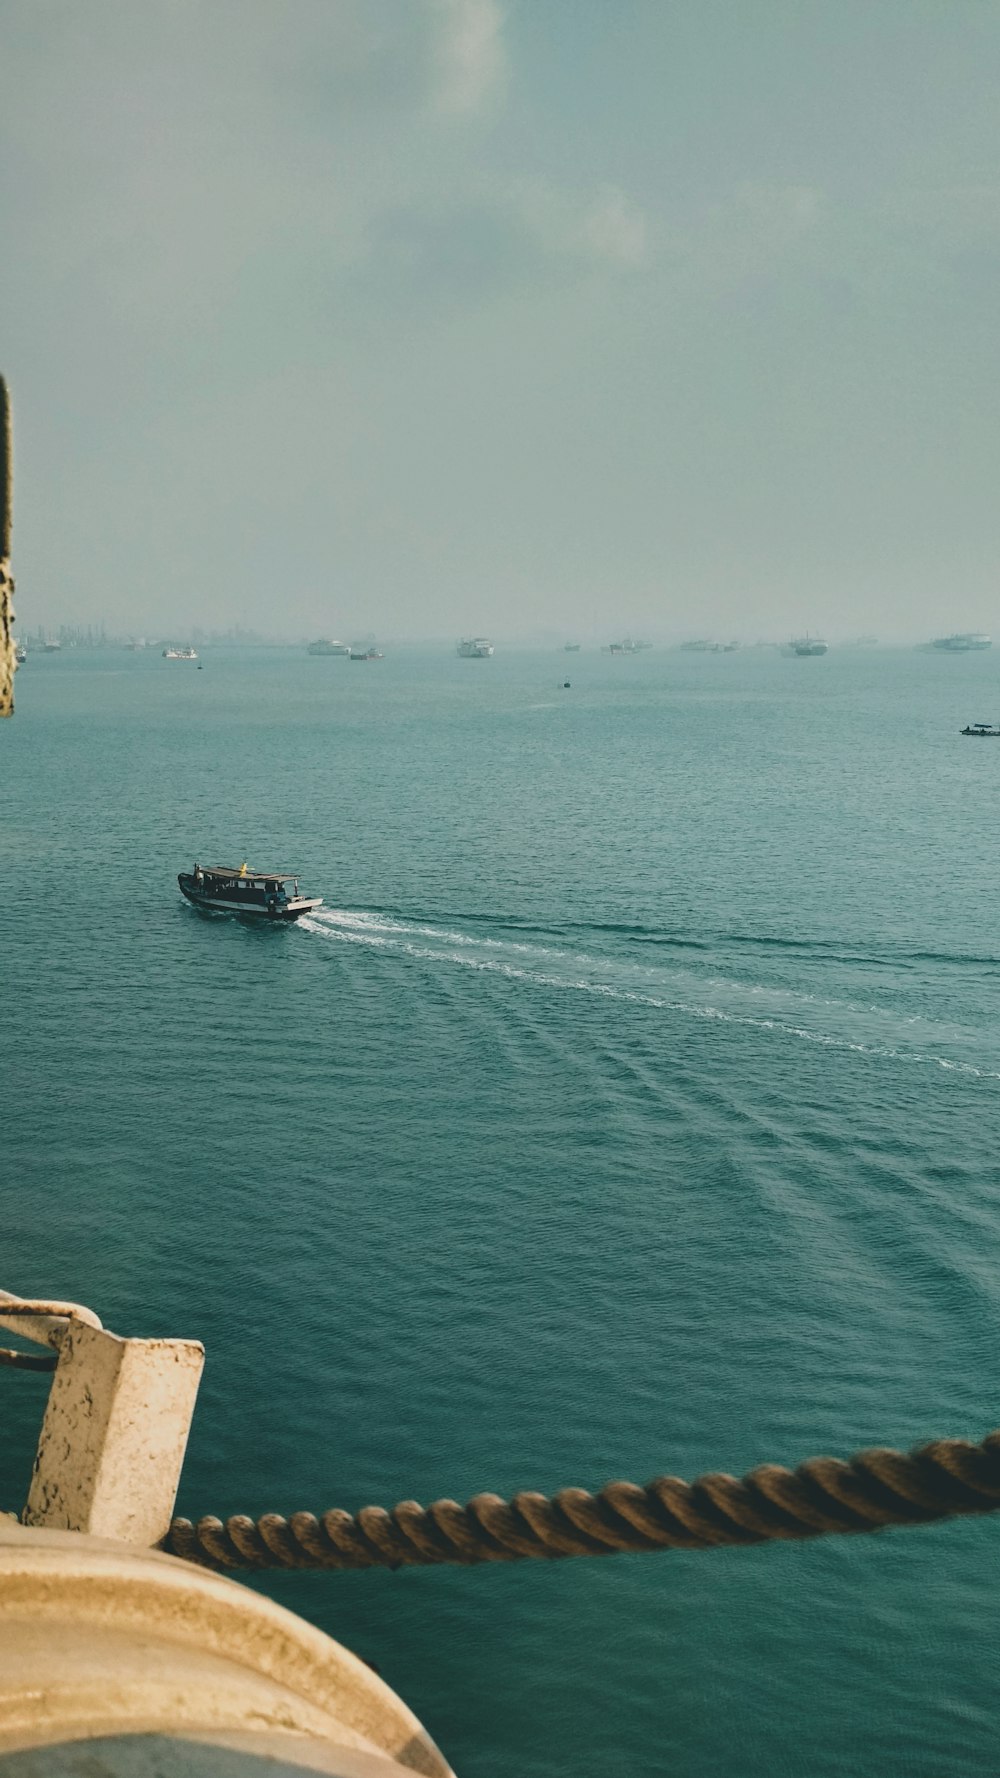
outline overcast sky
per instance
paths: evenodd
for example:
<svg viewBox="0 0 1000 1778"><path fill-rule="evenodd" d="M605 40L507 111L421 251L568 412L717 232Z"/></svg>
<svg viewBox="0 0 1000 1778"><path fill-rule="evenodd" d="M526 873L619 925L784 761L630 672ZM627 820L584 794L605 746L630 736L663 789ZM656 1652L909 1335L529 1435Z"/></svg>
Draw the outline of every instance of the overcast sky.
<svg viewBox="0 0 1000 1778"><path fill-rule="evenodd" d="M0 364L13 388L17 458L14 544L21 628L80 619L136 632L238 623L286 634L610 634L783 636L800 629L913 637L997 622L1000 526L1000 5L990 0L85 0L0 0Z"/></svg>

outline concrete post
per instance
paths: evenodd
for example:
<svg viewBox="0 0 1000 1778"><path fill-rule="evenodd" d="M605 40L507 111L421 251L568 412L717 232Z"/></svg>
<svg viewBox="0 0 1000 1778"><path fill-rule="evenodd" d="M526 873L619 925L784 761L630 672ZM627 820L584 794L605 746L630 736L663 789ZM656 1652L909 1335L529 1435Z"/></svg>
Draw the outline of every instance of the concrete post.
<svg viewBox="0 0 1000 1778"><path fill-rule="evenodd" d="M204 1358L204 1347L193 1341L124 1339L74 1317L63 1335L41 1432L23 1523L91 1533L146 1549L158 1543L169 1528Z"/></svg>

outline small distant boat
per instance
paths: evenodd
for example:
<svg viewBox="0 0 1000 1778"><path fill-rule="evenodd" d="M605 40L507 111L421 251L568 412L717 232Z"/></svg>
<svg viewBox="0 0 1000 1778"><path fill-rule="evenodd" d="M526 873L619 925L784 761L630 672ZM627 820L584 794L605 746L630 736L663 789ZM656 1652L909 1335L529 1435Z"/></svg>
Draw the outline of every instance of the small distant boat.
<svg viewBox="0 0 1000 1778"><path fill-rule="evenodd" d="M457 650L458 655L463 658L488 658L494 655L494 645L488 638L482 637L464 638L459 642Z"/></svg>
<svg viewBox="0 0 1000 1778"><path fill-rule="evenodd" d="M205 910L254 915L272 921L293 921L321 906L322 899L301 896L297 876L269 871L253 871L245 862L239 867L203 866L196 862L192 872L178 874L178 884L182 894L193 904Z"/></svg>
<svg viewBox="0 0 1000 1778"><path fill-rule="evenodd" d="M792 639L789 645L791 652L796 656L818 656L825 655L828 650L828 645L826 641L807 634L803 637Z"/></svg>
<svg viewBox="0 0 1000 1778"><path fill-rule="evenodd" d="M963 728L960 732L963 736L981 736L1000 737L1000 724L974 723Z"/></svg>
<svg viewBox="0 0 1000 1778"><path fill-rule="evenodd" d="M309 644L307 651L310 656L335 656L348 657L351 653L350 646L335 639L321 638Z"/></svg>
<svg viewBox="0 0 1000 1778"><path fill-rule="evenodd" d="M57 640L48 640L42 643L43 652L57 652L61 651L61 643Z"/></svg>
<svg viewBox="0 0 1000 1778"><path fill-rule="evenodd" d="M197 660L198 656L197 651L192 647L182 648L184 649L171 648L167 648L162 651L163 658L177 660Z"/></svg>
<svg viewBox="0 0 1000 1778"><path fill-rule="evenodd" d="M936 650L948 652L964 652L985 650L991 647L992 643L991 637L983 633L968 632L954 634L933 640L931 647Z"/></svg>
<svg viewBox="0 0 1000 1778"><path fill-rule="evenodd" d="M575 643L567 642L564 646L564 652L579 652L581 647L580 643Z"/></svg>
<svg viewBox="0 0 1000 1778"><path fill-rule="evenodd" d="M23 665L27 658L27 651L23 644L15 640L14 645L14 650L15 660L18 665Z"/></svg>
<svg viewBox="0 0 1000 1778"><path fill-rule="evenodd" d="M353 661L367 661L380 660L384 658L383 652L374 647L359 651L349 650L349 658Z"/></svg>

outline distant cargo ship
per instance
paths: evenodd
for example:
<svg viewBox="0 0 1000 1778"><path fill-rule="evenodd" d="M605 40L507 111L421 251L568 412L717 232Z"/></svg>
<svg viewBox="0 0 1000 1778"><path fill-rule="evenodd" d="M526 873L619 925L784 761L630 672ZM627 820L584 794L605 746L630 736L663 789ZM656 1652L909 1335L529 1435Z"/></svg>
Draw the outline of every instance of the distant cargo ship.
<svg viewBox="0 0 1000 1778"><path fill-rule="evenodd" d="M350 646L337 640L323 638L309 643L307 652L314 656L349 656L351 652Z"/></svg>
<svg viewBox="0 0 1000 1778"><path fill-rule="evenodd" d="M934 649L949 652L964 652L984 650L992 646L992 638L984 633L967 632L954 634L934 640L931 645Z"/></svg>
<svg viewBox="0 0 1000 1778"><path fill-rule="evenodd" d="M812 637L808 635L792 640L789 645L790 652L796 656L823 656L828 650L828 645L826 641L819 638Z"/></svg>
<svg viewBox="0 0 1000 1778"><path fill-rule="evenodd" d="M494 655L494 645L490 640L484 637L464 638L459 642L457 650L458 655L463 658L488 658Z"/></svg>
<svg viewBox="0 0 1000 1778"><path fill-rule="evenodd" d="M634 654L652 649L652 644L647 641L634 639L627 635L619 642L613 642L603 646L602 651L612 654Z"/></svg>
<svg viewBox="0 0 1000 1778"><path fill-rule="evenodd" d="M739 651L742 645L739 641L722 642L705 639L695 639L680 644L680 650L689 652L726 653Z"/></svg>

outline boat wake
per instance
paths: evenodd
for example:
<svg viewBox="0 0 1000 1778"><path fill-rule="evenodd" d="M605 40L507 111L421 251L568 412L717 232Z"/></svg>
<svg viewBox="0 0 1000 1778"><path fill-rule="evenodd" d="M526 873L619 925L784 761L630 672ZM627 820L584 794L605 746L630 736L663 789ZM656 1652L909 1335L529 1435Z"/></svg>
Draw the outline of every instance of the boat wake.
<svg viewBox="0 0 1000 1778"><path fill-rule="evenodd" d="M574 992L698 1020L743 1027L862 1055L922 1064L981 1079L1000 1080L1000 1071L972 1062L961 1052L981 1048L982 1034L952 1023L889 1007L749 981L718 973L706 957L703 969L611 956L602 958L577 949L506 936L501 938L398 918L382 912L323 909L298 921L298 930L326 940L413 959L424 965L464 968L544 989Z"/></svg>

